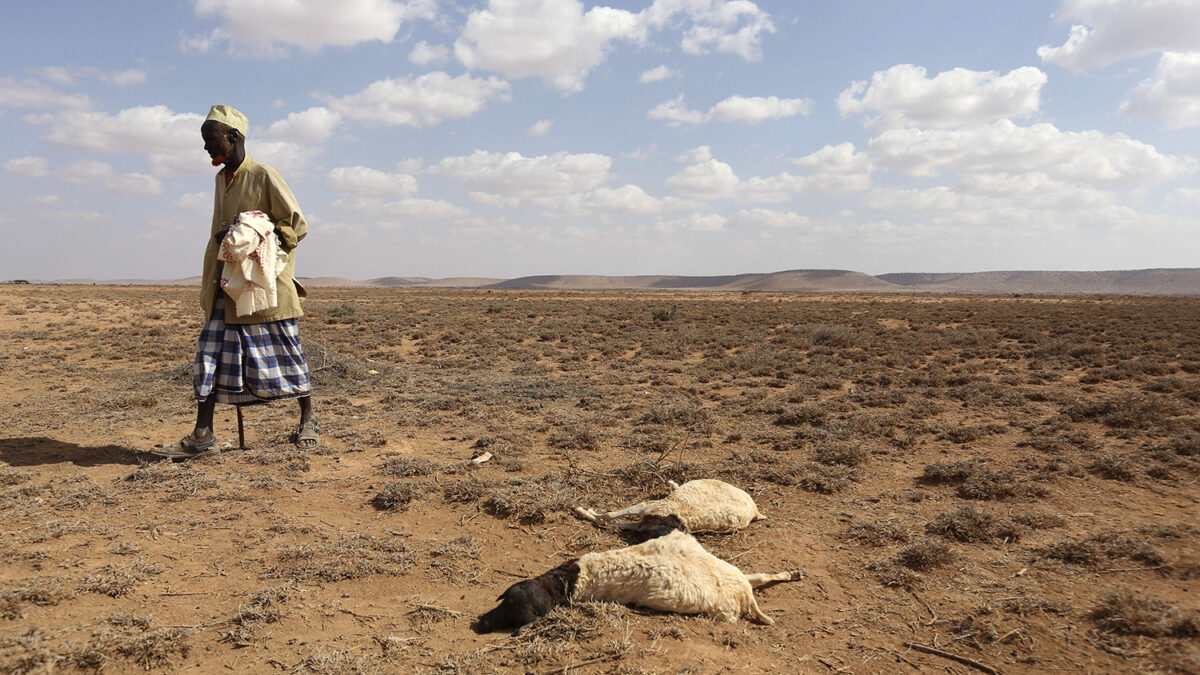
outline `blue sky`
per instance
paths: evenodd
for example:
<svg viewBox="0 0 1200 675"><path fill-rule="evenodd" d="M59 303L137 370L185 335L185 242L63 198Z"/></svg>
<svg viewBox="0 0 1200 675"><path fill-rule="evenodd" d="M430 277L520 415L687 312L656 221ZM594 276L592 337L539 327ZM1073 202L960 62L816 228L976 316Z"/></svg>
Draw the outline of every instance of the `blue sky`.
<svg viewBox="0 0 1200 675"><path fill-rule="evenodd" d="M867 272L1194 267L1200 262L1200 0L923 1L573 0L185 0L95 3L51 1L0 4L0 119L6 131L0 145L0 278L177 278L198 275L210 223L214 171L202 149L198 126L212 103L232 104L250 118L247 153L276 167L290 183L311 225L297 258L300 276L514 277L537 274L721 274L835 267Z"/></svg>

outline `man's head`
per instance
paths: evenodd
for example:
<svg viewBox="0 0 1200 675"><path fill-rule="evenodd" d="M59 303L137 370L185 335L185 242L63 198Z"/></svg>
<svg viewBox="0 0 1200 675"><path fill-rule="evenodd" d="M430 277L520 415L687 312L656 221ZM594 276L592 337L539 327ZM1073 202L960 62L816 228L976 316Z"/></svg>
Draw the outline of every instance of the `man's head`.
<svg viewBox="0 0 1200 675"><path fill-rule="evenodd" d="M244 147L245 135L248 130L248 120L245 115L232 107L221 105L213 105L201 129L205 149L212 159L213 166L224 164L231 169L239 166L244 156Z"/></svg>

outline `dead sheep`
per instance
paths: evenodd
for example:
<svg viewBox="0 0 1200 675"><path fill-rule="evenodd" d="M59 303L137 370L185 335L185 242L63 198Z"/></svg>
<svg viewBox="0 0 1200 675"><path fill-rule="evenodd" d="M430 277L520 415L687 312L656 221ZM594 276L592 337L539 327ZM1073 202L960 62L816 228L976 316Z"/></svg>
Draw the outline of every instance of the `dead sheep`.
<svg viewBox="0 0 1200 675"><path fill-rule="evenodd" d="M774 620L761 611L753 595L753 587L775 582L799 581L805 574L797 570L772 574L744 574L735 566L714 556L704 549L691 534L676 529L663 536L623 549L590 553L565 563L537 577L514 584L499 597L500 605L481 616L472 627L478 634L519 627L544 616L555 606L572 601L606 601L683 614L706 616L719 621L734 622L744 615L756 623L771 625Z"/></svg>
<svg viewBox="0 0 1200 675"><path fill-rule="evenodd" d="M731 533L746 527L750 522L765 518L759 511L753 499L745 491L722 481L711 479L690 480L682 485L667 481L673 492L663 499L642 502L624 509L603 513L577 506L574 511L578 516L599 525L631 530L643 530L658 517L673 515L679 517L687 531L697 533Z"/></svg>

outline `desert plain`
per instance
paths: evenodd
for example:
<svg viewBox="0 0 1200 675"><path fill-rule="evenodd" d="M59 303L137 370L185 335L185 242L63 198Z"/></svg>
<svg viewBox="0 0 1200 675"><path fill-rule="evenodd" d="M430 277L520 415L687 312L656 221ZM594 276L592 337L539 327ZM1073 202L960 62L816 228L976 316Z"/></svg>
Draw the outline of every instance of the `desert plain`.
<svg viewBox="0 0 1200 675"><path fill-rule="evenodd" d="M233 408L218 407L217 432L226 452L185 463L161 462L145 451L186 434L192 427L191 358L200 319L195 287L0 285L0 672L557 673L887 673L1198 672L1200 657L1200 297L1005 296L739 292L313 289L300 326L314 381L322 446L302 452L287 441L297 413L290 401L244 409L246 448L239 448ZM666 481L717 477L749 491L767 517L734 535L699 535L704 547L749 573L804 569L808 578L756 593L775 625L731 624L596 602L563 606L518 634L474 634L469 625L508 585L587 552L626 546L630 538L576 519L571 507L617 508L667 494Z"/></svg>

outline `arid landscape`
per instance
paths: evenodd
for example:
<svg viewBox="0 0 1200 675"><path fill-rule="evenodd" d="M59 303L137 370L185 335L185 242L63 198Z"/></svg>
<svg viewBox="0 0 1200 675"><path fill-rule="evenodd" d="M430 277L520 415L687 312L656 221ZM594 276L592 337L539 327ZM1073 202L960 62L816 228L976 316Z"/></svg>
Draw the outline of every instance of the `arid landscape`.
<svg viewBox="0 0 1200 675"><path fill-rule="evenodd" d="M217 432L227 452L178 465L145 452L192 429L191 356L200 321L195 287L0 285L0 672L23 673L86 671L541 673L885 673L1200 672L1200 297L1052 296L832 293L325 288L313 290L300 325L315 383L322 447L302 452L287 442L297 411L287 403L245 409L246 449L238 449L234 410L219 406ZM776 624L727 623L599 603L564 606L519 634L474 634L469 626L509 585L585 553L628 545L626 538L573 517L571 507L615 508L667 494L666 481L716 477L749 491L767 518L733 535L699 535L705 548L749 573L804 569L807 579L760 590L757 602Z"/></svg>

